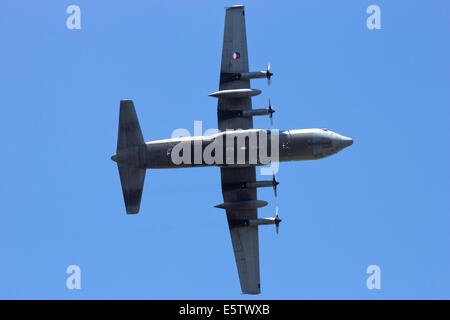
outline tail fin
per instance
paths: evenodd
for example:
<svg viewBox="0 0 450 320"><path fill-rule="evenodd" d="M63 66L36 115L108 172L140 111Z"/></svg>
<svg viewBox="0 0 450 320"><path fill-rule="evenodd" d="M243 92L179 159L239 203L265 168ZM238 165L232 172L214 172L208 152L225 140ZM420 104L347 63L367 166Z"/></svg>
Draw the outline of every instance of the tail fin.
<svg viewBox="0 0 450 320"><path fill-rule="evenodd" d="M135 214L139 212L141 199L145 177L146 169L128 167L124 166L118 166L124 200L127 214Z"/></svg>
<svg viewBox="0 0 450 320"><path fill-rule="evenodd" d="M140 206L146 170L145 168L129 166L125 163L120 163L121 155L121 151L133 147L144 144L144 141L136 113L133 102L132 100L121 100L120 105L119 126L117 148L116 155L113 160L117 159L120 178L122 187L123 195L127 214L133 214L138 213Z"/></svg>
<svg viewBox="0 0 450 320"><path fill-rule="evenodd" d="M119 128L118 136L117 151L118 152L122 149L144 144L144 141L136 113L133 102L132 100L121 100L120 103Z"/></svg>

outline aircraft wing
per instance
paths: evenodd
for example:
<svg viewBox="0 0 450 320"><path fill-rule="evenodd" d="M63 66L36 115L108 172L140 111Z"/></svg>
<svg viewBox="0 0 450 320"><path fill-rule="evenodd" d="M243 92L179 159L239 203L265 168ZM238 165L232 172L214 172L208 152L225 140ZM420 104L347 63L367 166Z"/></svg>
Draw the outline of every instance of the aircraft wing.
<svg viewBox="0 0 450 320"><path fill-rule="evenodd" d="M258 226L242 226L242 221L257 218L257 208L240 208L226 209L228 223L238 271L242 293L255 294L260 293L259 244L258 239ZM220 90L250 88L250 80L233 80L231 75L249 71L244 9L243 5L226 8L225 27L223 45L220 81ZM258 198L256 189L245 189L233 187L244 182L252 182L256 180L255 166L251 167L221 167L221 174L224 203L234 203L240 201L254 201ZM249 129L254 127L252 117L244 117L230 116L230 110L252 110L251 97L231 99L218 98L218 123L220 132L229 129Z"/></svg>
<svg viewBox="0 0 450 320"><path fill-rule="evenodd" d="M260 279L259 256L258 226L244 226L241 222L246 219L257 219L257 208L247 209L237 208L226 210L228 223L238 271L242 292L248 294L256 294L260 293ZM227 186L236 184L242 182L255 181L255 167L233 168L222 167L221 170L223 197L225 203L229 202L255 200L257 199L257 193L256 189L235 189L229 190Z"/></svg>
<svg viewBox="0 0 450 320"><path fill-rule="evenodd" d="M244 6L234 6L226 8L226 12L224 33L219 90L240 89L246 89L250 88L250 80L233 80L233 75L250 71L249 70L245 21ZM219 98L218 105L218 124L220 132L229 129L248 129L253 128L253 121L252 117L230 117L229 115L231 110L252 110L251 97L230 99Z"/></svg>

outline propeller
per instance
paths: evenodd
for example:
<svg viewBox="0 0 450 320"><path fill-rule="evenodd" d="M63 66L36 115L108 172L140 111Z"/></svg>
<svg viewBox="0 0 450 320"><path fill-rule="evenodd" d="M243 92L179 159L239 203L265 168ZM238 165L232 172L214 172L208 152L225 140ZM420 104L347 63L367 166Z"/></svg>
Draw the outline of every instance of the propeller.
<svg viewBox="0 0 450 320"><path fill-rule="evenodd" d="M276 214L275 219L276 233L278 236L279 232L279 226L280 222L283 222L281 221L283 220L279 219L278 212L279 210L277 205L276 208Z"/></svg>
<svg viewBox="0 0 450 320"><path fill-rule="evenodd" d="M270 119L271 126L273 126L273 114L275 111L272 107L271 103L271 99L269 98L268 110Z"/></svg>
<svg viewBox="0 0 450 320"><path fill-rule="evenodd" d="M275 197L277 197L277 186L279 183L276 179L275 173L273 173L273 178L272 183L274 191Z"/></svg>
<svg viewBox="0 0 450 320"><path fill-rule="evenodd" d="M266 75L268 82L269 87L271 83L271 78L273 74L272 72L271 74L270 67L270 61L267 65L266 71Z"/></svg>

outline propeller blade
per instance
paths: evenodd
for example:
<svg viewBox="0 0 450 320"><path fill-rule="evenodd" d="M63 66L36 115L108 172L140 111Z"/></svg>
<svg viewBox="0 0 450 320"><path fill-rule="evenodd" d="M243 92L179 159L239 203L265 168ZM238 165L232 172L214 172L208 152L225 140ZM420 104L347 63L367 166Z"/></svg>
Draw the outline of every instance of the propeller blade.
<svg viewBox="0 0 450 320"><path fill-rule="evenodd" d="M277 186L275 183L273 188L274 190L274 194L276 198L277 196Z"/></svg>
<svg viewBox="0 0 450 320"><path fill-rule="evenodd" d="M272 85L271 84L271 76L274 74L270 71L271 69L270 62L268 62L266 72L266 74L268 82L268 86Z"/></svg>
<svg viewBox="0 0 450 320"><path fill-rule="evenodd" d="M273 126L273 113L276 111L272 109L271 100L269 97L268 106L269 115L271 126Z"/></svg>
<svg viewBox="0 0 450 320"><path fill-rule="evenodd" d="M276 206L276 214L275 219L276 233L278 236L279 232L279 224L281 221L278 216L278 206Z"/></svg>
<svg viewBox="0 0 450 320"><path fill-rule="evenodd" d="M276 177L274 173L273 176L273 186L275 197L277 197L277 186L279 183L276 179ZM278 213L278 209L277 207L277 211Z"/></svg>

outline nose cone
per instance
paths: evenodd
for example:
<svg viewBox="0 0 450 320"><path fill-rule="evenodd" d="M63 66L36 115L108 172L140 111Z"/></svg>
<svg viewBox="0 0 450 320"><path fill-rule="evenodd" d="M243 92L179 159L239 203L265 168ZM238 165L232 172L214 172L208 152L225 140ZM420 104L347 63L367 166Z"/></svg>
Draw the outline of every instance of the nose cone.
<svg viewBox="0 0 450 320"><path fill-rule="evenodd" d="M340 135L339 135L334 139L333 140L333 144L336 149L340 150L352 145L353 143L353 139L351 138Z"/></svg>
<svg viewBox="0 0 450 320"><path fill-rule="evenodd" d="M115 154L111 156L111 160L115 161L116 163L118 159L117 154Z"/></svg>
<svg viewBox="0 0 450 320"><path fill-rule="evenodd" d="M352 145L353 143L353 139L348 137L344 137L344 135L341 139L341 144L343 147L344 148Z"/></svg>

